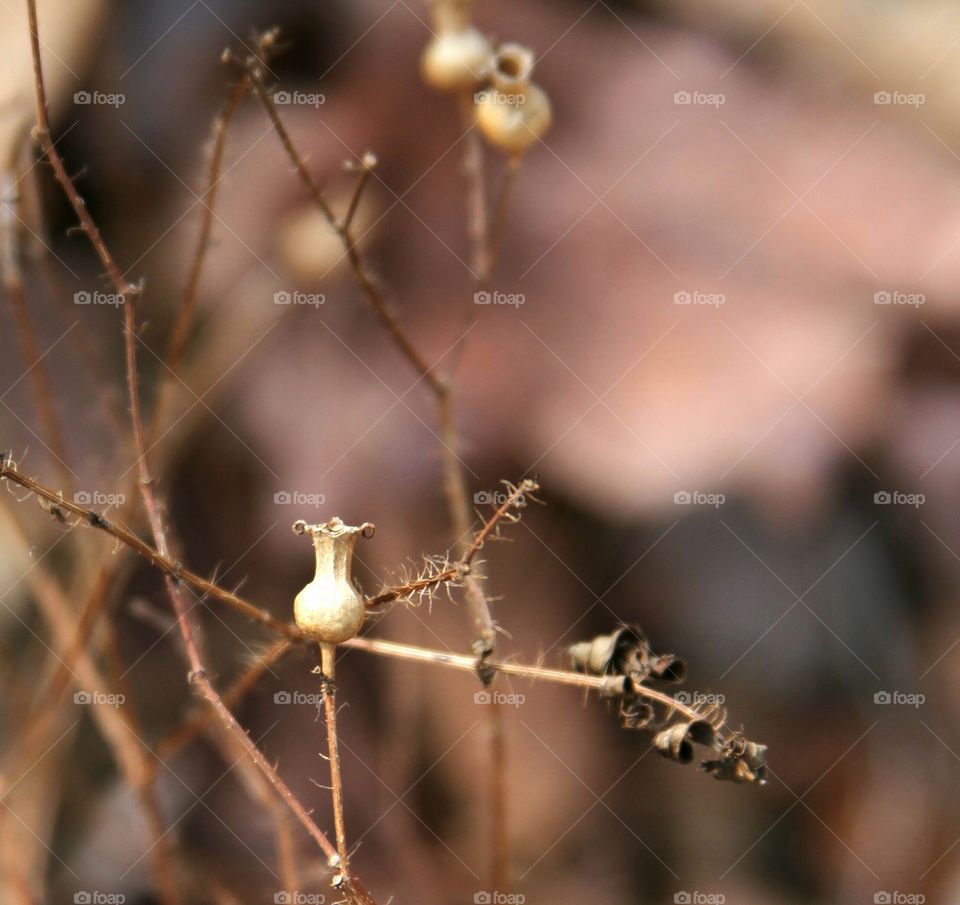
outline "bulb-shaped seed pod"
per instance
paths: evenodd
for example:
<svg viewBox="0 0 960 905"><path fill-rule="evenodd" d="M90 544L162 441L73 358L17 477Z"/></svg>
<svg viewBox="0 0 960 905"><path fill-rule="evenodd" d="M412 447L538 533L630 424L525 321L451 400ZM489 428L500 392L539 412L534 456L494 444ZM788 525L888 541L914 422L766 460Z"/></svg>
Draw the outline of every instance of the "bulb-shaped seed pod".
<svg viewBox="0 0 960 905"><path fill-rule="evenodd" d="M471 24L470 15L471 0L436 0L433 13L434 35L423 51L421 59L421 70L424 80L432 87L440 91L455 92L473 91L484 79L489 68L494 51L489 40Z"/></svg>
<svg viewBox="0 0 960 905"><path fill-rule="evenodd" d="M505 44L500 47L493 61L491 76L492 88L478 93L476 101L476 118L481 131L491 144L511 154L521 154L547 131L552 121L552 111L548 95L530 80L534 63L533 52L519 44Z"/></svg>
<svg viewBox="0 0 960 905"><path fill-rule="evenodd" d="M356 527L346 525L337 517L324 524L310 526L300 520L292 527L296 534L309 533L313 541L316 560L315 578L297 594L294 603L294 616L297 626L306 634L322 643L331 644L340 643L356 636L364 622L365 610L363 599L353 582L351 573L354 548L359 536L371 537L375 526L369 523Z"/></svg>

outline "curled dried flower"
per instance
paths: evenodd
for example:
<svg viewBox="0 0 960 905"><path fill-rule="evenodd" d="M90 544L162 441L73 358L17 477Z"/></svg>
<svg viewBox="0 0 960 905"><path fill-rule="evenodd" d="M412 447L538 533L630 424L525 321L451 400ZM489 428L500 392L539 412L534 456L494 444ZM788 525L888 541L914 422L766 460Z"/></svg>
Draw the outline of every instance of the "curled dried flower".
<svg viewBox="0 0 960 905"><path fill-rule="evenodd" d="M622 626L610 634L597 636L589 641L574 644L566 649L576 671L597 675L628 675L644 669L649 655L649 648L645 638L637 629L627 626Z"/></svg>
<svg viewBox="0 0 960 905"><path fill-rule="evenodd" d="M766 756L767 746L748 740L740 733L735 733L724 745L720 752L720 757L710 760L706 760L701 763L701 770L712 774L716 779L731 781L737 783L754 783L760 785L766 785Z"/></svg>
<svg viewBox="0 0 960 905"><path fill-rule="evenodd" d="M627 729L638 730L649 728L654 719L655 713L652 704L636 696L627 696L622 701L619 714L623 727Z"/></svg>
<svg viewBox="0 0 960 905"><path fill-rule="evenodd" d="M695 743L713 747L715 740L715 733L711 724L703 720L695 720L687 723L676 723L661 731L655 736L654 745L662 755L683 764L690 763L693 759L694 753L693 744Z"/></svg>
<svg viewBox="0 0 960 905"><path fill-rule="evenodd" d="M648 665L650 678L667 683L682 683L686 677L686 662L672 654L657 655Z"/></svg>

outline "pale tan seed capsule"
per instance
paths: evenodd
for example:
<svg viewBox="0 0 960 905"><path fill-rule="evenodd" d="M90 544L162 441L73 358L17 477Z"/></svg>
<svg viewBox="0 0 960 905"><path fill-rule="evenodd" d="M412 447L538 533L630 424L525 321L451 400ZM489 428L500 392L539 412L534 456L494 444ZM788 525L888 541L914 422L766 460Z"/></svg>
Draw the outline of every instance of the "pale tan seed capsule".
<svg viewBox="0 0 960 905"><path fill-rule="evenodd" d="M477 93L475 100L476 119L481 131L491 144L511 154L520 154L545 134L552 121L552 111L548 95L530 80L534 63L533 52L519 44L505 44L500 47L494 59L490 77L491 87Z"/></svg>
<svg viewBox="0 0 960 905"><path fill-rule="evenodd" d="M434 35L425 48L421 58L421 71L424 79L431 87L444 92L472 91L483 81L490 66L493 54L491 42L470 23L470 0L439 0L434 4L433 17Z"/></svg>
<svg viewBox="0 0 960 905"><path fill-rule="evenodd" d="M355 544L361 534L367 537L372 535L374 526L368 522L359 527L347 526L337 517L324 524L310 526L299 520L292 528L298 534L309 533L313 541L316 559L315 578L297 594L294 603L294 616L297 626L305 633L322 643L336 644L355 637L363 625L365 610L363 599L352 580L352 561Z"/></svg>

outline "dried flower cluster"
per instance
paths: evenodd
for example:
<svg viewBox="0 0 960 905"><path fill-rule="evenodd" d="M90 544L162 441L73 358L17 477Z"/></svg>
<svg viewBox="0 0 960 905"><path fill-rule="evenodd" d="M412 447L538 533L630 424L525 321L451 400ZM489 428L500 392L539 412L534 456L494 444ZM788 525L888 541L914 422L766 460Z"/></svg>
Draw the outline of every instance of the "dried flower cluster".
<svg viewBox="0 0 960 905"><path fill-rule="evenodd" d="M709 697L689 705L659 689L682 683L686 675L686 663L672 654L655 655L642 632L636 626L621 626L615 631L568 647L568 653L575 670L588 674L607 677L602 694L619 701L619 717L624 728L647 731L653 734L653 744L662 755L682 764L690 763L694 758L694 744L706 747L717 753L715 757L701 762L701 768L719 780L766 785L765 746L749 740L740 732L726 731L726 709Z"/></svg>

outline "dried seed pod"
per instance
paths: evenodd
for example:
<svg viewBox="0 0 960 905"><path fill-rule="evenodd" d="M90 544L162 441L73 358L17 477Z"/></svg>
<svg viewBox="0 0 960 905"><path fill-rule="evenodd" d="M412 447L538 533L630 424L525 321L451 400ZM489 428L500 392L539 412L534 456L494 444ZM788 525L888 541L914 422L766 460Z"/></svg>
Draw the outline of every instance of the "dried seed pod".
<svg viewBox="0 0 960 905"><path fill-rule="evenodd" d="M719 758L703 761L700 770L713 774L716 779L730 781L737 783L754 783L760 785L766 785L766 756L767 746L748 740L737 732L724 746Z"/></svg>
<svg viewBox="0 0 960 905"><path fill-rule="evenodd" d="M660 681L670 683L681 683L686 679L686 662L672 654L657 655L649 664L649 676Z"/></svg>
<svg viewBox="0 0 960 905"><path fill-rule="evenodd" d="M689 763L693 760L694 752L693 743L709 746L714 745L715 737L714 729L708 722L701 720L696 720L688 723L676 723L661 731L654 737L654 744L662 755L683 764Z"/></svg>
<svg viewBox="0 0 960 905"><path fill-rule="evenodd" d="M359 536L371 537L375 526L367 522L359 527L347 526L337 517L324 524L308 525L302 521L295 522L293 529L296 534L309 533L313 541L316 560L315 578L297 594L294 603L294 617L297 625L305 633L322 643L336 644L356 636L364 621L365 609L363 600L353 582L351 573L354 547Z"/></svg>
<svg viewBox="0 0 960 905"><path fill-rule="evenodd" d="M622 726L627 729L639 730L648 728L654 719L654 708L649 702L637 697L625 697L621 705L620 714Z"/></svg>
<svg viewBox="0 0 960 905"><path fill-rule="evenodd" d="M521 154L547 131L552 121L552 111L548 95L530 80L534 63L533 53L527 48L517 44L503 44L494 55L491 76L492 88L479 92L476 98L476 118L481 131L490 143L512 154Z"/></svg>
<svg viewBox="0 0 960 905"><path fill-rule="evenodd" d="M421 58L421 70L424 80L432 87L441 91L472 91L483 81L493 59L493 48L489 40L470 23L470 0L437 0L434 6L433 22L435 34L425 48Z"/></svg>
<svg viewBox="0 0 960 905"><path fill-rule="evenodd" d="M622 626L610 635L598 635L590 641L575 643L566 649L576 671L597 675L611 674L622 675L635 672L647 658L648 650L645 639L639 632L628 626Z"/></svg>

